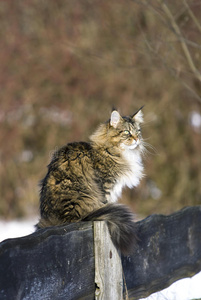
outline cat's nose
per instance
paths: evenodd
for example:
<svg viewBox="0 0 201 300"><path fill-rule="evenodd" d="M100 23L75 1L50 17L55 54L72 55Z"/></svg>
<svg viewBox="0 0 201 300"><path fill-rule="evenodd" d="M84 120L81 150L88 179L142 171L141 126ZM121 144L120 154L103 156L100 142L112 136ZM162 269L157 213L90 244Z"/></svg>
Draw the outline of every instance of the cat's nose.
<svg viewBox="0 0 201 300"><path fill-rule="evenodd" d="M136 137L135 142L137 146L141 143L140 142L139 138L137 138Z"/></svg>

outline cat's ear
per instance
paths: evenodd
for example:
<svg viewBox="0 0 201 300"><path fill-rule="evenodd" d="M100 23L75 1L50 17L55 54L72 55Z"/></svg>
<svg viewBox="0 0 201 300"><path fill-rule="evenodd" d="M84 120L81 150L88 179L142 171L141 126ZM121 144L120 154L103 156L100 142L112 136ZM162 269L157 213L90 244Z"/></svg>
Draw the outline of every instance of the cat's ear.
<svg viewBox="0 0 201 300"><path fill-rule="evenodd" d="M112 110L110 121L110 125L115 128L117 127L121 119L121 117L119 113L117 112L119 111L114 110L113 112Z"/></svg>
<svg viewBox="0 0 201 300"><path fill-rule="evenodd" d="M139 123L143 123L144 122L142 108L145 106L142 106L138 111L133 114L135 115L132 115L132 117L135 121Z"/></svg>

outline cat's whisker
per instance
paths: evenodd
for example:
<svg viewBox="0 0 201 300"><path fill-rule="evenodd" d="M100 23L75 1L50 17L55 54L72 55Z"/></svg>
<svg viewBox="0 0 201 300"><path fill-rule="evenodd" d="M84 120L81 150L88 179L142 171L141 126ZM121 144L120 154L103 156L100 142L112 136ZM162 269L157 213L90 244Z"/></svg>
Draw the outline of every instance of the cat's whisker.
<svg viewBox="0 0 201 300"><path fill-rule="evenodd" d="M156 148L152 145L151 144L146 142L146 141L143 140L142 142L143 144L144 145L152 149L157 152Z"/></svg>
<svg viewBox="0 0 201 300"><path fill-rule="evenodd" d="M150 154L150 151L145 148L144 147L141 151L142 156L146 158L150 157L149 156L148 154Z"/></svg>
<svg viewBox="0 0 201 300"><path fill-rule="evenodd" d="M141 140L142 147L143 145L142 153L145 154L149 154L153 155L158 153L155 147L148 143L143 140L142 142ZM148 150L147 148L151 149L153 151Z"/></svg>
<svg viewBox="0 0 201 300"><path fill-rule="evenodd" d="M143 142L149 140L151 140L151 137L147 137L149 138L143 138Z"/></svg>

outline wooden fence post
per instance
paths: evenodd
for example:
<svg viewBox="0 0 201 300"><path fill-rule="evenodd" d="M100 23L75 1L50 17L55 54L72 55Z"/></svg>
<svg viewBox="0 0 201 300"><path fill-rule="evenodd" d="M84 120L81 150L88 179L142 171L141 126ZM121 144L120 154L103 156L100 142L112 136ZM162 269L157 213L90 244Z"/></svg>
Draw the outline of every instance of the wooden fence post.
<svg viewBox="0 0 201 300"><path fill-rule="evenodd" d="M94 224L94 243L95 265L95 300L102 300L108 299L123 300L123 289L122 266L121 259L119 254L117 250L114 246L111 240L110 236L106 222L96 221Z"/></svg>

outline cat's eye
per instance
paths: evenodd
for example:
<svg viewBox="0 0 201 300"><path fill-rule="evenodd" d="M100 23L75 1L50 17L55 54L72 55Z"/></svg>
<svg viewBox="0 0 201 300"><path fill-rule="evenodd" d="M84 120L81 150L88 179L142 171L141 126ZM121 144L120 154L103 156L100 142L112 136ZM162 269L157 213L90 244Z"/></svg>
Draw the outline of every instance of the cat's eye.
<svg viewBox="0 0 201 300"><path fill-rule="evenodd" d="M123 132L127 135L130 135L130 131L126 130Z"/></svg>

